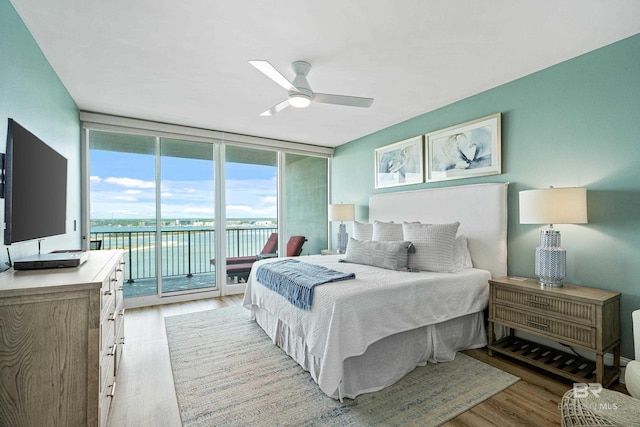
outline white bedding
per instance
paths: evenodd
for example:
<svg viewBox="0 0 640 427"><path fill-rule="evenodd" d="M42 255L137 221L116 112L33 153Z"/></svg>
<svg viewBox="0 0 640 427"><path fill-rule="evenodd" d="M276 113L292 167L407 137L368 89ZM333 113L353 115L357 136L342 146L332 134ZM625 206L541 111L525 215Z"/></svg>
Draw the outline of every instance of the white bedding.
<svg viewBox="0 0 640 427"><path fill-rule="evenodd" d="M316 380L319 386L327 395L335 397L343 378L346 359L363 354L371 344L392 335L429 325L433 325L481 311L486 307L488 299L488 281L492 275L488 271L472 268L456 273L406 272L391 271L364 265L338 262L340 255L328 256L317 255L296 258L304 262L311 262L344 272L355 272L355 280L324 284L316 287L311 312L296 308L283 297L258 283L255 278L255 271L260 264L275 261L271 259L259 261L254 265L248 280L243 305L251 310L254 318L257 308L266 311L285 324L289 331L302 338L308 351L320 364Z"/></svg>

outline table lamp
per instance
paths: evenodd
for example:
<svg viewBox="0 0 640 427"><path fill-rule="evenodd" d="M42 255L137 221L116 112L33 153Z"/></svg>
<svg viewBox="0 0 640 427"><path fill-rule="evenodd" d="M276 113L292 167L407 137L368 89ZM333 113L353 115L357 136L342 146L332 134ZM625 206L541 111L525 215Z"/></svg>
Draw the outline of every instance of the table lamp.
<svg viewBox="0 0 640 427"><path fill-rule="evenodd" d="M348 235L346 231L346 226L343 221L353 221L355 218L355 204L330 204L329 207L328 216L330 221L340 221L339 230L337 237L337 249L339 253L344 253L346 250L348 239Z"/></svg>
<svg viewBox="0 0 640 427"><path fill-rule="evenodd" d="M546 189L521 191L519 194L520 224L550 224L540 232L540 246L535 249L535 274L538 278L539 284L543 287L561 287L566 274L566 250L560 247L561 239L560 232L553 228L553 224L587 224L586 188L555 188L551 187Z"/></svg>

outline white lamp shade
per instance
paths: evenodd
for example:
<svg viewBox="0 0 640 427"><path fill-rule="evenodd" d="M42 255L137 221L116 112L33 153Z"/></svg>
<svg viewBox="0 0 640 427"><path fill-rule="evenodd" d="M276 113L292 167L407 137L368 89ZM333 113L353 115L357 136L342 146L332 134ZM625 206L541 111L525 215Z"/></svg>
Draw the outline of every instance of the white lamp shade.
<svg viewBox="0 0 640 427"><path fill-rule="evenodd" d="M587 223L587 213L586 188L571 187L569 188L552 188L522 191L519 194L520 224L583 224Z"/></svg>
<svg viewBox="0 0 640 427"><path fill-rule="evenodd" d="M355 204L329 204L328 216L330 221L353 221L355 218Z"/></svg>

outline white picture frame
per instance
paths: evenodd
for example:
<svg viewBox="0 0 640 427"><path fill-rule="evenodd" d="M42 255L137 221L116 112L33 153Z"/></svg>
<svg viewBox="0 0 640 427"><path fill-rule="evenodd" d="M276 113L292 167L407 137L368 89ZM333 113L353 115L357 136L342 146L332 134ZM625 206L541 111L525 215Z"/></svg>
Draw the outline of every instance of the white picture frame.
<svg viewBox="0 0 640 427"><path fill-rule="evenodd" d="M421 135L375 149L375 189L414 184L418 184L424 182L423 161L424 151L423 136Z"/></svg>
<svg viewBox="0 0 640 427"><path fill-rule="evenodd" d="M427 171L426 182L431 182L501 174L501 113L497 113L430 133L425 135L426 156L425 161Z"/></svg>

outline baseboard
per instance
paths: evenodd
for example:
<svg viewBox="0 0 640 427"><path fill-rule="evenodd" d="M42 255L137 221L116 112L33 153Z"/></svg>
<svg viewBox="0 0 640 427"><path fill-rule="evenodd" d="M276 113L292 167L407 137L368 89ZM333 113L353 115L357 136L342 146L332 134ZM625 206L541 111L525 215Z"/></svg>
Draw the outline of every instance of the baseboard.
<svg viewBox="0 0 640 427"><path fill-rule="evenodd" d="M158 295L154 295L126 298L124 300L124 305L125 309L145 307L172 303L193 301L195 300L216 297L220 297L220 290L214 291L197 291L174 295L159 297Z"/></svg>

